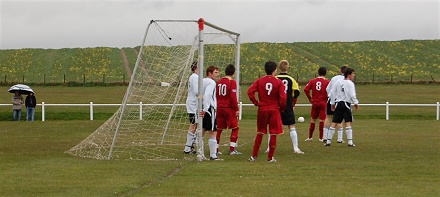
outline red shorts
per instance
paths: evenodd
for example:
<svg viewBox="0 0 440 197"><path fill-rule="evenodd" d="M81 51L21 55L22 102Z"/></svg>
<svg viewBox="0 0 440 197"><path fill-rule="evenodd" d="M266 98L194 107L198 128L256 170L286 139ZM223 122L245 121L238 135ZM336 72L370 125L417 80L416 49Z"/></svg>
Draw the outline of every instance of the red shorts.
<svg viewBox="0 0 440 197"><path fill-rule="evenodd" d="M279 110L262 110L258 109L257 122L257 132L260 133L267 134L267 128L269 125L269 134L274 135L284 134L283 127L282 121L281 117L280 112Z"/></svg>
<svg viewBox="0 0 440 197"><path fill-rule="evenodd" d="M320 120L325 120L326 116L326 111L327 103L325 100L324 102L312 103L311 114L311 118L313 119L317 119L319 117Z"/></svg>
<svg viewBox="0 0 440 197"><path fill-rule="evenodd" d="M238 119L236 116L236 111L230 108L218 108L217 113L216 119L217 117L217 129L221 130L228 129L233 129L238 128Z"/></svg>

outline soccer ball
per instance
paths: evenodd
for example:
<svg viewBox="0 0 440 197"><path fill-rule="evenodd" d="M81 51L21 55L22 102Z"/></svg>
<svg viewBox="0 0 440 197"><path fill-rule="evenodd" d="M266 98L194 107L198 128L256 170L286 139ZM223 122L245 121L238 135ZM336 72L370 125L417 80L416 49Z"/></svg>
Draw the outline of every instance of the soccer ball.
<svg viewBox="0 0 440 197"><path fill-rule="evenodd" d="M299 117L298 119L298 123L299 122L301 123L305 121L304 117Z"/></svg>

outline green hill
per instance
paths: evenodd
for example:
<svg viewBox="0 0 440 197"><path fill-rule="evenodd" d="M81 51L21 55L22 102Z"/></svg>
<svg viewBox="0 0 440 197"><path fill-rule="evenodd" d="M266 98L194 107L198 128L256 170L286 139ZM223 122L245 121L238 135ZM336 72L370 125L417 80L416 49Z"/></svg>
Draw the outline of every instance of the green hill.
<svg viewBox="0 0 440 197"><path fill-rule="evenodd" d="M338 68L342 65L347 65L354 68L357 73L356 81L385 83L392 82L431 82L440 80L440 40L405 40L401 41L374 41L352 42L308 42L286 43L241 43L241 83L250 83L260 76L264 75L263 66L265 61L269 60L278 61L284 59L288 60L292 66L289 72L303 84L311 78L315 77L317 69L321 66L328 67L328 77L338 74ZM121 48L98 47L96 48L49 49L34 49L0 50L0 70L1 82L7 84L18 83L41 84L86 83L90 82L99 83L127 83L135 64L139 47L127 48Z"/></svg>

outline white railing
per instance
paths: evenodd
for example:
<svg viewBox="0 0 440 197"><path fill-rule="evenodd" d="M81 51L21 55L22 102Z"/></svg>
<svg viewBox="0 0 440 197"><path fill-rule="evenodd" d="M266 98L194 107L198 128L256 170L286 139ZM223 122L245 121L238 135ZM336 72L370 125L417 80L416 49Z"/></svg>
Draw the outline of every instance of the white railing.
<svg viewBox="0 0 440 197"><path fill-rule="evenodd" d="M397 106L406 107L436 107L436 120L440 120L440 101L435 104L391 104L388 102L384 103L386 104L359 104L359 106L385 106L386 120L389 120L390 110L390 106L394 106L399 107ZM94 106L119 106L122 104L93 104L95 103L91 102L88 104L47 104L43 102L41 104L37 104L37 106L41 106L41 113L42 121L45 121L45 107L48 106L71 106L75 107L84 106L89 106L90 116L90 120L93 120L94 109ZM139 106L139 119L141 120L143 119L142 114L142 110L143 106L149 106L154 105L156 106L161 105L166 106L170 106L173 104L144 104L141 102L138 104L128 104L126 105L133 106ZM253 104L244 104L240 101L239 107L240 113L241 114L243 106L253 106ZM297 107L311 107L311 104L296 104ZM10 106L13 104L0 104L0 106ZM178 106L185 106L185 104L175 104ZM240 120L241 119L241 115L240 116Z"/></svg>

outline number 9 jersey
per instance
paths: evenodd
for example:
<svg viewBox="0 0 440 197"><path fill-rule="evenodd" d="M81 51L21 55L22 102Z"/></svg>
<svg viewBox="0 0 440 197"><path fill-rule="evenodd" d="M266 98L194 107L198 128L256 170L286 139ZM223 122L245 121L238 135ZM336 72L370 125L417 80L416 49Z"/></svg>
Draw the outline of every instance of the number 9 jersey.
<svg viewBox="0 0 440 197"><path fill-rule="evenodd" d="M278 109L282 112L286 106L286 96L285 87L282 81L274 76L270 75L265 76L258 79L249 87L248 92L248 96L254 105L258 106L260 110L269 110ZM258 93L258 100L257 100L254 93Z"/></svg>

